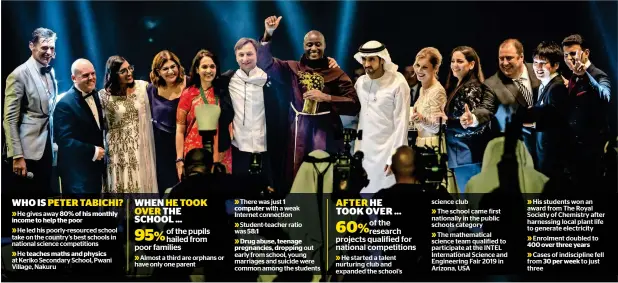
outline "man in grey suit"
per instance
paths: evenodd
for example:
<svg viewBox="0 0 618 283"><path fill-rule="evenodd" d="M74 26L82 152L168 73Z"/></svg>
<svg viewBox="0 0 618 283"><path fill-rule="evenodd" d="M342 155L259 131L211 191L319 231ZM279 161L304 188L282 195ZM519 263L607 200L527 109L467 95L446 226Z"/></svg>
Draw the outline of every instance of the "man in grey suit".
<svg viewBox="0 0 618 283"><path fill-rule="evenodd" d="M499 71L484 82L485 84L493 90L500 104L495 115L500 131L504 132L507 118L510 114L516 112L520 115L528 115L528 109L536 103L538 96L538 90L541 82L536 78L532 64L524 62L524 52L522 43L516 39L507 39L500 44L499 51ZM536 147L536 132L534 128L524 127L522 130L523 141L534 160L537 160L535 151Z"/></svg>
<svg viewBox="0 0 618 283"><path fill-rule="evenodd" d="M57 84L54 71L49 64L55 56L56 33L46 28L37 28L33 33L29 45L32 55L26 62L19 66L8 76L6 83L3 126L7 140L7 158L12 159L12 170L17 176L14 186L18 192L47 195L53 193L52 178L52 167L53 157L51 116L54 108L54 103L57 93Z"/></svg>

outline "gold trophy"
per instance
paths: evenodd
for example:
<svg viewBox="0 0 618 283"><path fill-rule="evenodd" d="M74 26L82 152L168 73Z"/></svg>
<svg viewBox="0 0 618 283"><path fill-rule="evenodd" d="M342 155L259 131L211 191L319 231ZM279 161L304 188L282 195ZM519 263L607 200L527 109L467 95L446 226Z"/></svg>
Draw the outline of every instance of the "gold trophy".
<svg viewBox="0 0 618 283"><path fill-rule="evenodd" d="M324 87L324 78L320 75L316 73L300 72L298 73L301 85L306 89L305 92L307 91L316 89L322 91ZM319 106L319 102L314 100L308 99L304 99L304 103L302 111L303 113L312 114L316 114Z"/></svg>

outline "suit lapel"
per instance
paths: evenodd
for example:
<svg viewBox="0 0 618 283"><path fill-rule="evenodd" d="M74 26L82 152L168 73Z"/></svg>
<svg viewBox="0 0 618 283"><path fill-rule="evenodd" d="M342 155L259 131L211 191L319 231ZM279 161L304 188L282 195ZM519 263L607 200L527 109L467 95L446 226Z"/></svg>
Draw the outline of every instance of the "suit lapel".
<svg viewBox="0 0 618 283"><path fill-rule="evenodd" d="M96 122L95 118L86 101L82 97L82 93L78 90L73 87L72 89L74 93L74 99L75 99L79 109L81 110L81 116L83 117L93 125L90 126L96 127L94 128L99 129L99 127ZM101 110L97 112L101 113Z"/></svg>
<svg viewBox="0 0 618 283"><path fill-rule="evenodd" d="M545 101L550 90L554 88L557 85L563 84L563 82L560 76L561 75L558 75L552 79L548 82L548 84L539 95L539 101L544 101L546 102L544 103L549 103L549 101Z"/></svg>
<svg viewBox="0 0 618 283"><path fill-rule="evenodd" d="M503 81L505 87L508 91L516 100L520 105L525 107L527 104L526 100L520 92L518 87L514 84L512 80L507 78L507 80L511 80L509 81Z"/></svg>
<svg viewBox="0 0 618 283"><path fill-rule="evenodd" d="M572 75L569 80L568 89L568 93L571 94L571 92L575 89L576 79L576 75Z"/></svg>
<svg viewBox="0 0 618 283"><path fill-rule="evenodd" d="M40 74L40 70L39 70L34 58L31 57L27 62L28 69L36 86L39 99L41 105L41 109L43 113L49 115L48 101L49 99L45 90L42 79Z"/></svg>
<svg viewBox="0 0 618 283"><path fill-rule="evenodd" d="M103 116L102 107L100 103L98 92L92 95L93 99L94 99L98 114L100 128L99 126L100 131L101 129L102 131L105 124L104 123ZM96 121L95 122L96 124Z"/></svg>
<svg viewBox="0 0 618 283"><path fill-rule="evenodd" d="M58 82L55 77L55 71L52 67L50 74L54 85L54 92L52 92L55 99L56 96L57 98L58 92Z"/></svg>

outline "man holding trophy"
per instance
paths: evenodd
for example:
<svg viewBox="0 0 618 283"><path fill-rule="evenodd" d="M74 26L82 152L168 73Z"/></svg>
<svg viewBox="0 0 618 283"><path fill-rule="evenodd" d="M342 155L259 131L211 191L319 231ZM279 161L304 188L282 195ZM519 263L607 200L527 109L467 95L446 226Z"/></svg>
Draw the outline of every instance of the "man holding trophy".
<svg viewBox="0 0 618 283"><path fill-rule="evenodd" d="M305 52L299 61L285 61L273 57L270 49L271 41L274 32L278 27L282 17L271 16L265 19L265 32L258 51L258 66L272 78L280 83L290 87L289 101L285 101L289 106L290 132L286 133L288 145L285 176L289 176L288 185L292 182L305 156L315 150L323 150L332 154L341 150L343 146L343 140L337 136L342 132L342 124L339 115L345 115L356 116L360 110L360 104L352 81L344 71L337 67L329 67L329 59L324 56L325 44L324 36L318 31L312 30L305 35L303 44Z"/></svg>

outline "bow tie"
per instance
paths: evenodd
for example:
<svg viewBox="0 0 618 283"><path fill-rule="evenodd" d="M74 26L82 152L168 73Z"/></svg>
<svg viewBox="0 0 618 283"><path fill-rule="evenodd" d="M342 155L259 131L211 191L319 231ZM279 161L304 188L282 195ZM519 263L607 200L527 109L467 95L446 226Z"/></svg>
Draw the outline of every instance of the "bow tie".
<svg viewBox="0 0 618 283"><path fill-rule="evenodd" d="M94 95L96 92L96 90L93 90L93 91L85 95L84 96L82 92L82 98L85 99L89 97Z"/></svg>
<svg viewBox="0 0 618 283"><path fill-rule="evenodd" d="M43 75L47 74L45 73L50 73L52 68L51 66L44 66L46 67L41 67L40 69L40 73Z"/></svg>

